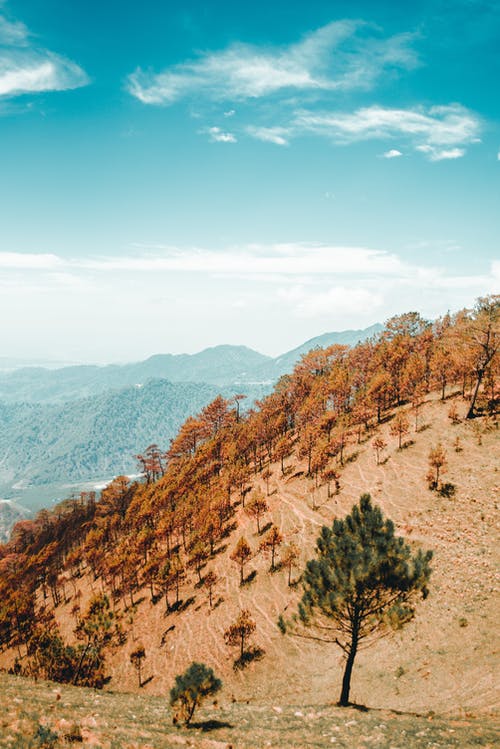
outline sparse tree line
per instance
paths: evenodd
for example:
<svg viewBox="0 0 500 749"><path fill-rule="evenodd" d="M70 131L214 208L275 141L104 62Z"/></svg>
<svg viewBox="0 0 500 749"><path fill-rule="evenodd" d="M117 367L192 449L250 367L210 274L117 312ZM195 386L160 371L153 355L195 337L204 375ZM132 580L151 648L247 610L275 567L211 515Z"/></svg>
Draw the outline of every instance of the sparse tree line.
<svg viewBox="0 0 500 749"><path fill-rule="evenodd" d="M0 548L0 647L16 647L21 657L29 657L43 625L43 611L72 599L76 633L87 613L79 611L79 578L88 574L97 595L104 595L114 616L119 607L133 610L140 592L147 589L153 605L162 599L167 613L190 603L182 598L190 574L205 589L210 608L215 604L218 577L210 565L236 529L242 512L253 518L260 541L258 551L269 556L271 572L279 565L287 571L289 585L299 554L291 539L272 523L263 536L261 523L268 512L273 463L282 475L291 474L293 454L305 461L307 473L316 487L322 483L338 492L340 473L352 447L381 423L392 408L410 403L418 429L419 410L426 394L437 389L444 400L453 387L469 398L467 417L496 412L498 401L498 342L500 297L494 296L479 299L474 309L448 315L431 324L413 312L390 319L381 334L352 348L336 345L306 353L291 374L281 378L272 394L242 414L240 394L227 401L220 396L184 424L166 452L152 444L137 458L145 479L131 483L119 476L102 493L98 501L94 494L85 494L15 525L10 541ZM244 585L246 564L255 553L245 538L236 539L230 556ZM389 428L401 447L410 428L406 411L398 411ZM372 442L379 463L387 443L379 436ZM431 466L439 479L444 465L434 456ZM112 644L104 640L100 651Z"/></svg>

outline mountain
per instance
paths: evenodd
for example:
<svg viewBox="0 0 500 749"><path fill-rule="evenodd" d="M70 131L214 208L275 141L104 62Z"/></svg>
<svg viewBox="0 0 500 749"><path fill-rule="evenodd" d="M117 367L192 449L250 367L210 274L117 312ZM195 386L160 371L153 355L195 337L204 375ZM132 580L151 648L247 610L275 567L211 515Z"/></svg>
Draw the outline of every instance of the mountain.
<svg viewBox="0 0 500 749"><path fill-rule="evenodd" d="M316 348L326 348L335 344L353 346L360 342L377 335L383 330L383 325L377 323L365 329L326 333L308 340L296 348L281 355L255 369L250 376L256 381L267 381L273 383L283 375L291 372L301 356Z"/></svg>
<svg viewBox="0 0 500 749"><path fill-rule="evenodd" d="M93 365L74 366L48 370L44 368L25 368L0 375L0 400L11 402L55 403L97 395L109 391L145 383L151 379L166 379L172 382L188 382L224 385L247 377L248 372L272 360L268 357L243 346L220 345L193 355L183 354L179 355L165 354L155 355L142 362L120 365L97 366Z"/></svg>
<svg viewBox="0 0 500 749"><path fill-rule="evenodd" d="M0 485L32 484L36 485L59 482L67 483L135 472L138 464L133 456L141 452L151 443L156 443L166 449L171 439L188 416L196 413L216 397L222 389L213 385L196 383L173 383L163 380L149 380L142 386L134 386L84 399L58 404L25 403L17 404L0 403ZM247 391L260 398L265 392L257 387ZM231 397L235 392L222 390L225 396Z"/></svg>
<svg viewBox="0 0 500 749"><path fill-rule="evenodd" d="M166 379L172 382L201 382L221 386L262 383L272 384L282 375L291 371L302 354L317 346L326 346L336 343L352 345L377 333L383 328L377 324L363 330L353 330L326 334L310 340L293 350L273 359L244 346L222 345L206 349L196 354L159 354L137 363L104 366L84 365L50 369L39 367L27 367L10 372L0 372L0 401L11 402L56 403L98 395L108 391L145 383L150 379Z"/></svg>

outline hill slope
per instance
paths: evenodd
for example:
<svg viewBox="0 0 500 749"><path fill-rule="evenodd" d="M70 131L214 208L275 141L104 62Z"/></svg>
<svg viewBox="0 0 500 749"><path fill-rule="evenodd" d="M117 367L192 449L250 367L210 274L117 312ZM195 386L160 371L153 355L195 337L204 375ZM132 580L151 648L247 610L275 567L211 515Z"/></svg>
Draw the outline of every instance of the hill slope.
<svg viewBox="0 0 500 749"><path fill-rule="evenodd" d="M37 746L29 743L44 729L51 731L56 739L53 748L68 746L70 736L83 747L100 747L104 749L168 749L181 746L196 747L200 749L255 749L259 747L290 749L331 746L359 748L372 745L385 749L400 746L410 749L426 749L430 746L439 749L493 747L499 734L499 721L492 716L451 718L434 715L420 716L384 711L361 712L353 709L339 709L329 705L296 707L280 704L264 706L230 703L226 700L217 705L205 705L195 714L195 724L190 730L172 726L172 715L165 696L155 697L133 694L98 694L93 690L41 682L35 684L30 680L0 674L0 691L4 697L0 707L0 738L5 746Z"/></svg>
<svg viewBox="0 0 500 749"><path fill-rule="evenodd" d="M268 501L270 509L264 520L275 523L288 540L294 540L301 550L300 566L313 555L315 540L321 525L347 513L363 491L368 491L409 541L435 551L430 598L419 606L416 619L400 632L359 654L354 671L352 694L353 701L382 709L448 712L491 710L499 703L500 691L495 675L500 665L492 635L497 623L499 540L497 504L499 454L496 433L482 433L480 446L474 425L465 421L451 428L448 416L449 403L429 400L423 408L421 431L412 435L407 447L400 451L386 424L379 428L389 445L383 464L377 466L370 442L350 443L339 494L328 499L326 486L316 487L305 475L306 464L295 456L289 457L287 475L282 479L279 464L273 464ZM337 699L342 668L340 651L336 647L281 636L275 624L280 613L293 611L301 591L288 587L286 570L269 573L269 559L258 553L260 539L254 523L239 507L234 518L237 526L210 565L221 578L215 593L218 605L210 609L206 592L196 585L197 577L193 569L179 596L189 603L186 609L166 614L164 602L152 604L147 590L143 588L127 644L109 656L110 688L133 690L137 685L137 676L127 657L139 641L146 647L145 675L151 678L142 691L152 694L166 694L175 676L193 660L209 663L224 680L226 696L268 704L317 704ZM241 608L249 608L257 623L255 642L266 654L243 671L235 671L222 634ZM456 498L448 499L428 490L425 479L429 449L439 441L445 445L449 460L447 479L456 485ZM254 556L245 573L256 572L253 582L240 587L236 565L228 558L241 534L249 540ZM68 602L55 611L63 635L71 640L74 621L71 611L74 602L70 595ZM91 575L80 580L82 610L95 589ZM461 453L452 449L457 436L461 442ZM7 666L12 656L2 655L0 663ZM265 482L259 477L255 482L265 491ZM126 622L131 615L119 607ZM466 406L457 402L462 416Z"/></svg>

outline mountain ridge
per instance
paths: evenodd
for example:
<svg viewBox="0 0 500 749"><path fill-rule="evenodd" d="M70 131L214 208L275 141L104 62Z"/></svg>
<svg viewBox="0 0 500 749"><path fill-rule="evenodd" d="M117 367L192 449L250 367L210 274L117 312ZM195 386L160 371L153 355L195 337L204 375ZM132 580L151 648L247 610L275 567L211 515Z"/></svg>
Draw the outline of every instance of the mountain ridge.
<svg viewBox="0 0 500 749"><path fill-rule="evenodd" d="M322 334L274 358L260 353L244 345L222 344L204 349L194 354L155 354L142 361L125 364L93 365L74 365L60 368L26 367L10 372L0 372L0 402L35 402L56 403L99 394L106 391L144 383L148 379L164 379L174 382L201 382L222 387L240 384L254 385L260 383L271 384L281 376L291 371L301 355L314 347L337 344L353 345L381 331L383 326L376 324L366 329L342 331Z"/></svg>

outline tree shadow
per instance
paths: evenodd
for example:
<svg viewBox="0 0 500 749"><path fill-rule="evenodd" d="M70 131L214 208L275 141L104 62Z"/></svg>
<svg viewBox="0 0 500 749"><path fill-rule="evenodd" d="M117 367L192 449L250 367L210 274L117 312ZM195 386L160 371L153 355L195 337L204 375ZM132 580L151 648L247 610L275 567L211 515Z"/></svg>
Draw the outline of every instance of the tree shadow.
<svg viewBox="0 0 500 749"><path fill-rule="evenodd" d="M257 574L257 570L252 570L247 577L244 578L242 584L241 582L241 586L246 586L251 584L255 578Z"/></svg>
<svg viewBox="0 0 500 749"><path fill-rule="evenodd" d="M409 439L402 443L401 449L403 450L408 448L414 445L415 443L416 442L412 439Z"/></svg>
<svg viewBox="0 0 500 749"><path fill-rule="evenodd" d="M192 596L185 600L181 599L173 604L170 608L170 613L180 613L184 611L195 601L195 597Z"/></svg>
<svg viewBox="0 0 500 749"><path fill-rule="evenodd" d="M167 635L174 630L176 625L172 625L164 631L161 638L160 647L161 647L165 644Z"/></svg>
<svg viewBox="0 0 500 749"><path fill-rule="evenodd" d="M224 601L224 597L222 596L220 596L215 603L214 602L213 609L214 609L221 605Z"/></svg>
<svg viewBox="0 0 500 749"><path fill-rule="evenodd" d="M222 538L225 538L231 535L232 532L237 529L238 525L236 521L231 522L233 523L227 523L221 535Z"/></svg>
<svg viewBox="0 0 500 749"><path fill-rule="evenodd" d="M265 653L264 649L257 647L251 647L245 651L238 659L234 661L233 670L241 670L247 667L251 662L261 660Z"/></svg>
<svg viewBox="0 0 500 749"><path fill-rule="evenodd" d="M221 721L214 719L204 721L196 722L191 722L188 727L201 730L201 731L206 732L224 728L233 728L233 725L225 721Z"/></svg>
<svg viewBox="0 0 500 749"><path fill-rule="evenodd" d="M358 450L347 456L344 460L344 464L348 464L356 461L360 453L360 451Z"/></svg>
<svg viewBox="0 0 500 749"><path fill-rule="evenodd" d="M145 686L149 683L154 679L154 675L151 675L146 679L142 681L141 682L141 688Z"/></svg>
<svg viewBox="0 0 500 749"><path fill-rule="evenodd" d="M304 471L302 470L300 470L291 475L287 481L287 483L292 480L300 477L304 475Z"/></svg>
<svg viewBox="0 0 500 749"><path fill-rule="evenodd" d="M428 423L427 423L417 427L419 428L415 431L418 433L420 433L430 429L431 425Z"/></svg>
<svg viewBox="0 0 500 749"><path fill-rule="evenodd" d="M227 549L227 544L223 544L216 548L215 547L212 557L214 557L226 551Z"/></svg>
<svg viewBox="0 0 500 749"><path fill-rule="evenodd" d="M270 521L264 525L256 535L262 535L272 527L272 522Z"/></svg>

